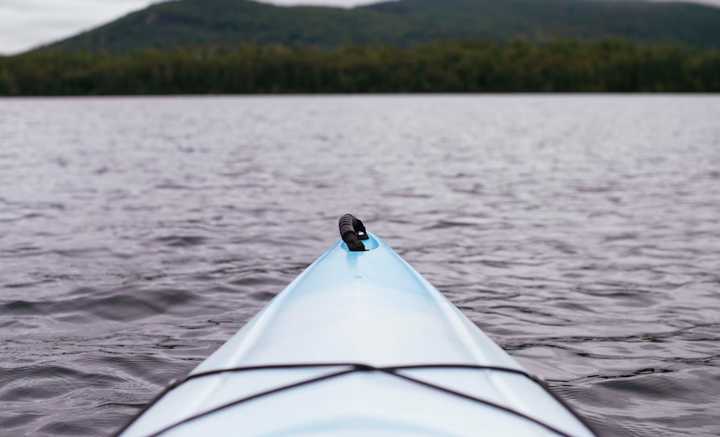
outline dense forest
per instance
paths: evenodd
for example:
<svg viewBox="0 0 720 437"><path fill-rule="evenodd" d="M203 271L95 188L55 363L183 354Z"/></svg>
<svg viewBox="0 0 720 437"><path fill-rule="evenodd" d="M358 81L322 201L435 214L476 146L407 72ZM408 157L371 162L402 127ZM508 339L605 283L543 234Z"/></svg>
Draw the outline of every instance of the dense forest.
<svg viewBox="0 0 720 437"><path fill-rule="evenodd" d="M186 94L424 92L720 92L720 51L669 45L641 45L621 40L607 40L595 42L559 41L549 43L515 42L440 42L410 47L352 46L328 50L277 45L245 45L185 48L165 51L147 50L126 54L101 54L42 51L0 59L0 95L97 95Z"/></svg>

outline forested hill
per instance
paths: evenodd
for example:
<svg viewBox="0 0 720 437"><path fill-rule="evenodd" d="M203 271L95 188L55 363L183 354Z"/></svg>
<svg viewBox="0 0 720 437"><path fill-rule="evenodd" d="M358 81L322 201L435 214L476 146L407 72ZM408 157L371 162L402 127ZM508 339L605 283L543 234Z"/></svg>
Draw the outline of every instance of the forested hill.
<svg viewBox="0 0 720 437"><path fill-rule="evenodd" d="M562 38L585 39L600 39L618 37L640 42L662 43L669 42L701 47L720 47L720 8L687 3L674 3L614 0L400 0L349 9L322 7L283 7L243 0L178 0L154 5L98 28L51 45L45 48L73 51L98 51L120 53L151 48L165 49L185 46L226 45L241 43L274 44L330 48L347 45L378 44L405 47L437 40L496 40L523 39L537 42Z"/></svg>

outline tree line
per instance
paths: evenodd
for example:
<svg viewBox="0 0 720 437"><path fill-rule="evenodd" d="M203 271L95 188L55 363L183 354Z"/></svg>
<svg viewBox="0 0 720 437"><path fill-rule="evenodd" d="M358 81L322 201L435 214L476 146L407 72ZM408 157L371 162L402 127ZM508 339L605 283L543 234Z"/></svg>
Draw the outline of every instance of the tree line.
<svg viewBox="0 0 720 437"><path fill-rule="evenodd" d="M39 51L19 56L0 58L0 96L63 95L220 94L298 93L530 92L720 92L720 51L669 45L641 45L622 40L606 40L597 42L557 41L549 43L515 42L440 42L406 48L379 46L352 46L329 50L307 47L292 47L273 45L206 46L162 51L147 50L124 55Z"/></svg>

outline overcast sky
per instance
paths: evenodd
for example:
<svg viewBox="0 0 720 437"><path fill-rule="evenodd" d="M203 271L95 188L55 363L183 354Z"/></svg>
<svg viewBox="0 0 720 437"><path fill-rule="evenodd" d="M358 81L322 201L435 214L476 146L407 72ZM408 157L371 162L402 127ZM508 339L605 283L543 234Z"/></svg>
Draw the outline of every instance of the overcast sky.
<svg viewBox="0 0 720 437"><path fill-rule="evenodd" d="M0 54L10 54L19 52L41 44L53 41L96 26L114 19L128 12L139 9L156 1L148 0L0 0ZM350 6L363 3L371 3L373 0L274 0L273 3L286 4L317 4ZM720 0L705 0L703 2L720 5Z"/></svg>

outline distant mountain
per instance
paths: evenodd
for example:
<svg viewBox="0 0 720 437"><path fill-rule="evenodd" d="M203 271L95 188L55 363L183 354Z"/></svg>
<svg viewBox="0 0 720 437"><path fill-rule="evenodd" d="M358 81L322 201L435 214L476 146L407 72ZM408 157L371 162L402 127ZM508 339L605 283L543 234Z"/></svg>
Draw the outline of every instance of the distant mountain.
<svg viewBox="0 0 720 437"><path fill-rule="evenodd" d="M698 4L609 0L400 0L347 9L309 6L283 7L243 0L178 0L153 5L108 24L43 48L76 51L84 50L93 51L124 52L142 49L214 44L223 45L247 42L264 44L309 45L328 48L351 44L380 44L406 46L437 40L504 40L519 38L539 41L560 38L594 39L619 37L641 42L670 42L702 47L720 47L720 8Z"/></svg>

